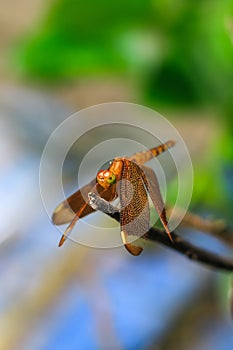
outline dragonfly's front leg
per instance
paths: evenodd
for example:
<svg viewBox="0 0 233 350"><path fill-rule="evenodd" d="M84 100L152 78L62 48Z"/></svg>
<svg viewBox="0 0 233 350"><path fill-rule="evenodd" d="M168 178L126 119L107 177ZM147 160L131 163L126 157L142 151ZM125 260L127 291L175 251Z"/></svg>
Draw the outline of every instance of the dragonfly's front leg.
<svg viewBox="0 0 233 350"><path fill-rule="evenodd" d="M88 193L89 201L89 205L95 210L99 210L107 214L112 218L116 219L119 223L120 221L120 210L112 205L107 201L97 195L97 194L89 192L91 193ZM123 233L125 232L121 232L123 241L125 247L132 255L136 256L140 254L142 252L143 248L133 244L134 243L128 243L127 240L127 236Z"/></svg>
<svg viewBox="0 0 233 350"><path fill-rule="evenodd" d="M90 192L89 194L88 192L89 204L94 210L99 210L107 214L114 215L112 214L120 213L119 209L118 209L112 205L107 201L96 194L97 193Z"/></svg>

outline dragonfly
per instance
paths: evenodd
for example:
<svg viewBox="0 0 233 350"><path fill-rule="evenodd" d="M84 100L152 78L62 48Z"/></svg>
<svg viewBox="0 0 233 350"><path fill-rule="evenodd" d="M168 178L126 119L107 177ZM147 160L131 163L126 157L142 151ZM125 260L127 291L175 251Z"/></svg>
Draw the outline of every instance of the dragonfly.
<svg viewBox="0 0 233 350"><path fill-rule="evenodd" d="M175 145L175 141L170 140L164 143L145 151L139 152L129 157L116 157L110 163L108 169L100 170L97 174L96 178L74 193L56 207L52 216L52 220L55 225L69 224L62 236L58 246L62 246L74 227L78 220L96 211L90 204L88 194L92 192L109 202L119 198L120 204L120 225L122 241L125 247L132 255L137 256L142 252L143 248L139 245L135 243L137 239L147 233L150 227L150 219L149 196L159 216L161 222L167 234L172 242L172 236L168 224L164 202L161 194L158 180L156 175L152 168L143 165ZM136 237L133 242L129 238Z"/></svg>

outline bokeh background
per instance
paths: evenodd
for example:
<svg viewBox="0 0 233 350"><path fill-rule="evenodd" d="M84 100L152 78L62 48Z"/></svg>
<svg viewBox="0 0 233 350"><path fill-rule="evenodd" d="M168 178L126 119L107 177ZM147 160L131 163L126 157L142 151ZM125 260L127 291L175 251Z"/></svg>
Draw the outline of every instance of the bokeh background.
<svg viewBox="0 0 233 350"><path fill-rule="evenodd" d="M80 246L68 241L62 250L57 248L59 233L51 224L41 202L38 180L40 158L47 139L55 128L73 112L85 107L102 102L121 101L139 103L157 110L172 122L187 143L194 166L194 187L191 209L205 217L223 218L231 223L233 198L233 6L230 0L195 1L175 0L118 1L40 0L0 0L0 77L0 186L1 190L0 253L1 292L0 297L0 349L44 349L126 349L233 350L233 326L229 316L228 291L231 276L194 263L173 252L155 245L150 247L137 259L122 249L100 250ZM217 243L197 232L186 232L199 245L205 244L219 252L225 252ZM82 155L77 152L72 154L66 170L65 181L72 184L71 167Z"/></svg>

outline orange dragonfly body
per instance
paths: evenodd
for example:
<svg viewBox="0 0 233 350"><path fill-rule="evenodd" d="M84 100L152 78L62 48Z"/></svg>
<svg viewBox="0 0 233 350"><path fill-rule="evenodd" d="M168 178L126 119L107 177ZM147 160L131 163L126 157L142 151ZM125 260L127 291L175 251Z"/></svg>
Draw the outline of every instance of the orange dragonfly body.
<svg viewBox="0 0 233 350"><path fill-rule="evenodd" d="M98 173L96 178L62 202L55 210L52 217L53 222L56 226L70 222L59 243L59 247L62 245L78 220L79 219L95 211L89 204L88 193L93 192L97 193L100 197L110 202L119 197L120 201L120 223L122 240L127 250L134 255L139 255L143 249L133 242L129 242L129 236L139 237L148 232L150 223L150 216L148 195L149 195L164 227L171 240L172 240L171 233L168 226L164 204L159 187L157 177L152 169L143 164L174 146L175 141L167 141L167 142L143 152L139 152L130 157L120 157L113 160L107 170L102 170Z"/></svg>

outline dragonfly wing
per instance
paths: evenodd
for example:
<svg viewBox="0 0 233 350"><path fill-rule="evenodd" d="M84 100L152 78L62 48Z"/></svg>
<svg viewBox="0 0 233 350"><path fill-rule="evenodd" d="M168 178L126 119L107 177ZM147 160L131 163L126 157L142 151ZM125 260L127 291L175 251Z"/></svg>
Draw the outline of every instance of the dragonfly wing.
<svg viewBox="0 0 233 350"><path fill-rule="evenodd" d="M170 229L169 229L167 220L165 207L163 199L160 190L158 181L155 172L151 168L146 166L142 166L142 175L144 179L144 182L154 206L159 215L161 221L170 239L172 240Z"/></svg>
<svg viewBox="0 0 233 350"><path fill-rule="evenodd" d="M125 159L123 165L122 174L122 178L120 182L119 193L121 208L120 216L121 234L123 242L126 248L130 253L134 255L138 255L142 252L143 248L137 245L134 241L138 238L147 233L149 229L149 224L150 218L148 198L146 189L143 180L142 176L142 172L138 165L134 163L127 159ZM133 238L133 243L131 242Z"/></svg>
<svg viewBox="0 0 233 350"><path fill-rule="evenodd" d="M124 245L128 252L135 256L136 256L140 255L143 250L143 248L138 245L136 245L132 243L127 243L128 241L128 236L126 232L122 231L121 230L121 234L122 240L124 244Z"/></svg>
<svg viewBox="0 0 233 350"><path fill-rule="evenodd" d="M57 206L52 216L52 220L55 225L60 225L71 222L75 216L85 204L89 202L88 193L92 191L93 193L95 188L100 195L102 191L103 193L103 188L97 183L95 178L92 181L74 193L69 197ZM116 191L115 186L112 186L102 194L101 197L108 201L112 201L116 196ZM81 213L80 218L84 217L89 214L95 211L88 203Z"/></svg>

